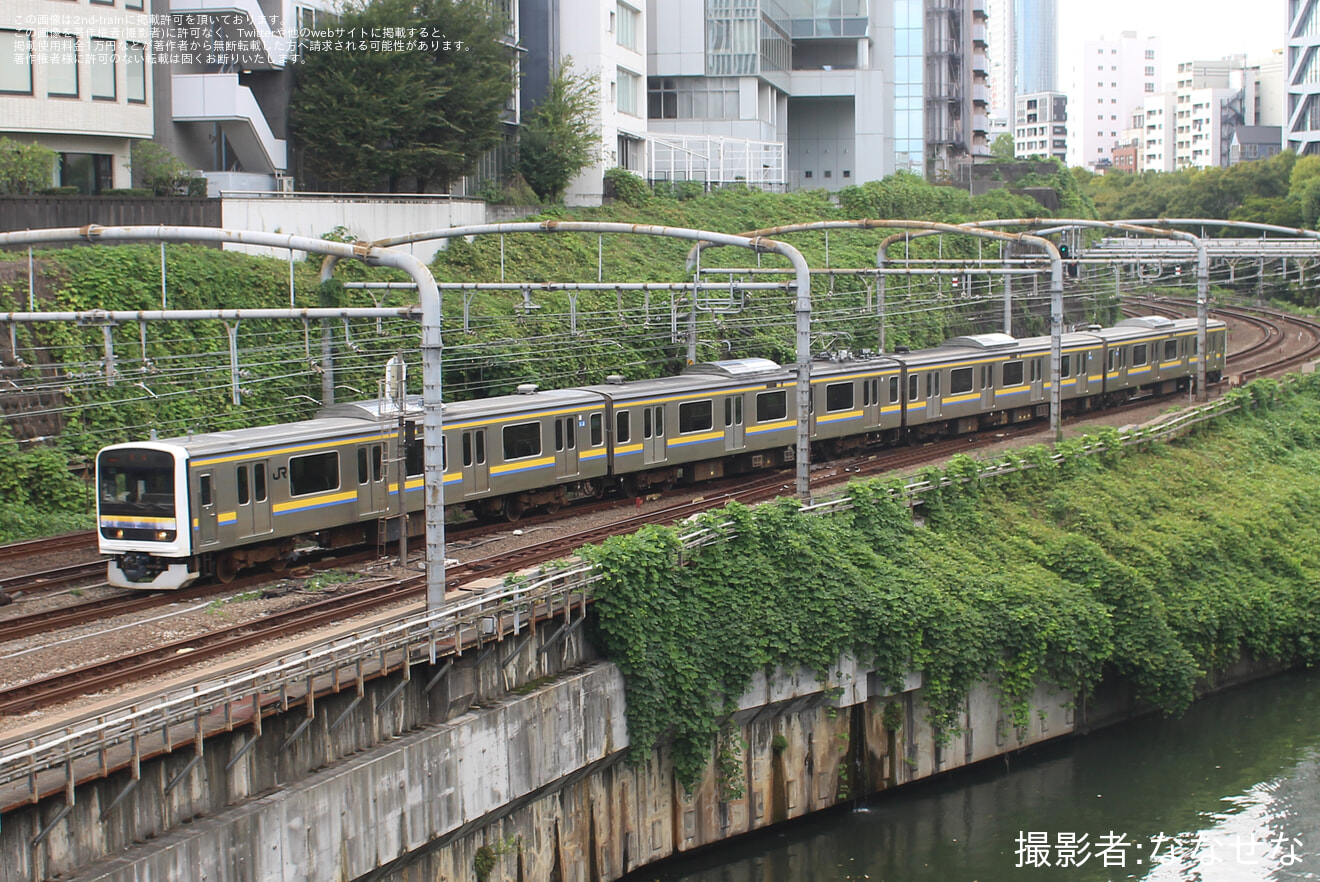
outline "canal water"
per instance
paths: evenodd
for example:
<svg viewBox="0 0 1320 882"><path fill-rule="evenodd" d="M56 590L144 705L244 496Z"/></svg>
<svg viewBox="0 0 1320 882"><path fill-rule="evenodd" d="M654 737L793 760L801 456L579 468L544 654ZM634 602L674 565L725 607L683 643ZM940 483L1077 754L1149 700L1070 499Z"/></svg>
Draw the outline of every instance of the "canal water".
<svg viewBox="0 0 1320 882"><path fill-rule="evenodd" d="M1156 882L1258 882L1262 880L1320 880L1320 671L1288 673L1203 700L1179 718L1152 717L1128 723L884 795L850 811L840 810L748 837L632 874L627 882L823 882L827 880L870 880L874 882L1094 882L1129 879Z"/></svg>

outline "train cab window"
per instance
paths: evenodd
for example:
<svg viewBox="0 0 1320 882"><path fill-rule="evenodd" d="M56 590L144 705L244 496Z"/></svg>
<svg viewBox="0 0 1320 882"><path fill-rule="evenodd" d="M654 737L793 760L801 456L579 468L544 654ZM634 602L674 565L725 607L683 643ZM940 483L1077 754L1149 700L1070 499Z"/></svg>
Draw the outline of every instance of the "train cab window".
<svg viewBox="0 0 1320 882"><path fill-rule="evenodd" d="M290 496L300 496L337 489L340 482L338 451L321 453L289 458Z"/></svg>
<svg viewBox="0 0 1320 882"><path fill-rule="evenodd" d="M621 412L616 415L616 427L615 444L621 444L627 443L630 439L630 416L628 412Z"/></svg>
<svg viewBox="0 0 1320 882"><path fill-rule="evenodd" d="M1132 362L1133 366L1142 366L1147 364L1147 354L1148 348L1146 344L1134 344L1132 351Z"/></svg>
<svg viewBox="0 0 1320 882"><path fill-rule="evenodd" d="M710 430L713 425L713 405L711 400L682 403L679 408L679 430L681 434Z"/></svg>
<svg viewBox="0 0 1320 882"><path fill-rule="evenodd" d="M593 447L600 446L603 442L603 434L602 415L599 413L592 413L589 418L590 445Z"/></svg>
<svg viewBox="0 0 1320 882"><path fill-rule="evenodd" d="M507 461L540 455L542 449L541 426L540 422L530 422L503 427L503 435L504 459Z"/></svg>
<svg viewBox="0 0 1320 882"><path fill-rule="evenodd" d="M1178 357L1178 345L1176 340L1171 339L1164 342L1164 360L1176 360Z"/></svg>
<svg viewBox="0 0 1320 882"><path fill-rule="evenodd" d="M256 502L261 503L265 502L267 498L266 467L265 463L259 463L254 465L253 469L254 481L254 498Z"/></svg>
<svg viewBox="0 0 1320 882"><path fill-rule="evenodd" d="M201 506L206 507L213 505L212 476L207 475L202 475L200 479L200 490Z"/></svg>
<svg viewBox="0 0 1320 882"><path fill-rule="evenodd" d="M910 373L908 387L908 397L909 401L915 401L918 399L919 387L919 375Z"/></svg>
<svg viewBox="0 0 1320 882"><path fill-rule="evenodd" d="M238 496L238 505L247 505L250 501L250 491L247 466L239 466L236 471L236 475Z"/></svg>
<svg viewBox="0 0 1320 882"><path fill-rule="evenodd" d="M359 448L357 451L357 464L358 480L359 484L364 484L368 482L368 468L367 453L365 448Z"/></svg>
<svg viewBox="0 0 1320 882"><path fill-rule="evenodd" d="M971 392L974 382L974 370L970 367L951 370L950 378L950 394L953 395Z"/></svg>
<svg viewBox="0 0 1320 882"><path fill-rule="evenodd" d="M889 382L889 399L891 404L898 404L900 395L900 378L897 376L891 376Z"/></svg>
<svg viewBox="0 0 1320 882"><path fill-rule="evenodd" d="M756 416L758 424L786 419L787 411L786 390L758 393L756 400Z"/></svg>
<svg viewBox="0 0 1320 882"><path fill-rule="evenodd" d="M1007 387L1020 385L1023 383L1024 373L1023 362L1019 361L1011 361L1005 363L1002 370L1002 386Z"/></svg>
<svg viewBox="0 0 1320 882"><path fill-rule="evenodd" d="M844 411L852 409L854 401L854 388L851 382L830 384L826 385L826 412L833 412Z"/></svg>

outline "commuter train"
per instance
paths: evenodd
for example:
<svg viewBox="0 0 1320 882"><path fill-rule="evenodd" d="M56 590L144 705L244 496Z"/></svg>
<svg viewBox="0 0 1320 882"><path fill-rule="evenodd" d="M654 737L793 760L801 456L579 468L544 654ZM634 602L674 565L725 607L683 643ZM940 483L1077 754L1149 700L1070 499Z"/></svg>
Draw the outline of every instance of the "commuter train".
<svg viewBox="0 0 1320 882"><path fill-rule="evenodd" d="M279 570L298 546L336 547L398 538L401 492L410 513L410 534L423 532L420 400L409 399L413 424L400 435L398 413L378 401L334 405L301 422L107 447L97 457L99 549L111 559L108 578L113 586L176 590L203 575L229 581L241 568L265 562ZM464 510L480 518L517 519L532 507L553 511L567 502L616 490L629 494L783 465L795 458L795 374L768 359L749 358L693 365L679 376L548 391L527 384L517 394L444 405L444 498L448 518ZM829 456L866 445L920 441L1048 416L1050 340L990 333L951 339L936 348L865 357L833 357L812 363L810 433L814 448ZM1197 374L1196 320L1143 317L1063 335L1060 396L1066 413L1111 406L1139 396L1186 390ZM1227 331L1222 321L1210 321L1207 336L1207 378L1217 382L1224 371Z"/></svg>

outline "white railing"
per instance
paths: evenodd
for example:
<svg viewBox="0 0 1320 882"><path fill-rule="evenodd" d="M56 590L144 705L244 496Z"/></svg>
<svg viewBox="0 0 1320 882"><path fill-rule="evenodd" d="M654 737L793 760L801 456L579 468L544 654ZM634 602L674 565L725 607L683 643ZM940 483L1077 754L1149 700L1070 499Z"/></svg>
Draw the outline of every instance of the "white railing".
<svg viewBox="0 0 1320 882"><path fill-rule="evenodd" d="M750 186L780 188L785 184L784 143L768 141L757 141L716 136L650 135L646 138L647 166L652 180L700 181L710 184L744 182Z"/></svg>
<svg viewBox="0 0 1320 882"><path fill-rule="evenodd" d="M171 732L193 733L176 743L193 745L200 754L205 736L253 725L259 733L262 713L299 706L311 691L342 688L349 683L421 662L434 664L438 658L528 629L535 609L545 618L564 613L567 621L576 606L584 616L593 586L603 577L592 566L575 559L556 569L543 568L525 579L508 580L474 597L453 603L438 611L408 614L278 659L268 665L225 679L188 685L134 700L132 704L98 713L96 717L0 745L0 791L28 786L22 800L4 793L8 804L38 800L43 793L63 786L71 799L74 781L86 776L74 770L78 762L104 773L139 761L146 752L139 744L149 735L164 739L163 751L172 751ZM1199 424L1239 409L1236 401L1221 399L1181 412L1155 426L1128 431L1120 435L1123 447L1174 437ZM734 523L702 524L679 537L685 551L718 544L734 537ZM1010 455L959 481L999 477L1035 468L1035 464ZM893 493L912 502L933 488L951 485L955 481L944 477L938 484L914 479ZM852 509L847 496L803 508L807 514L837 514ZM1084 454L1102 453L1108 445L1096 438L1081 447ZM1055 453L1052 460L1063 461L1065 454Z"/></svg>

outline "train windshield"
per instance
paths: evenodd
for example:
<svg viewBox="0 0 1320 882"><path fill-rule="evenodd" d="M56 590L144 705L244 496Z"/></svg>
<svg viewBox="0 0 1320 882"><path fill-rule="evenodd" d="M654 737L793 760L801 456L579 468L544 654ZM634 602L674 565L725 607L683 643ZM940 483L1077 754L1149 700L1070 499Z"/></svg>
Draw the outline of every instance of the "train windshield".
<svg viewBox="0 0 1320 882"><path fill-rule="evenodd" d="M98 458L99 507L102 514L133 515L173 518L175 511L174 478L174 458L169 452L140 449L120 449L101 452Z"/></svg>

